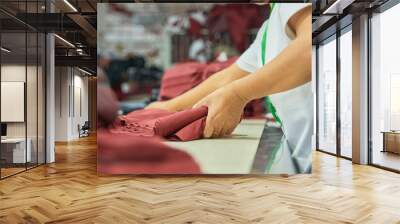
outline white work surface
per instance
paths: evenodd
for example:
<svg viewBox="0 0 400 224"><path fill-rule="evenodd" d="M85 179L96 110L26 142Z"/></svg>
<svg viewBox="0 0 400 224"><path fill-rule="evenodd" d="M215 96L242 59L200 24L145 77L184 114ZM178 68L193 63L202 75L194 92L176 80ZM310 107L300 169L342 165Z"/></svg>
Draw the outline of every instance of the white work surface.
<svg viewBox="0 0 400 224"><path fill-rule="evenodd" d="M30 162L31 160L31 148L32 142L30 138L27 138L27 147L25 152L25 138L4 138L2 139L1 140L1 144L13 144L16 146L14 147L13 148L13 163L21 163ZM27 158L27 162L26 160Z"/></svg>
<svg viewBox="0 0 400 224"><path fill-rule="evenodd" d="M18 143L25 142L25 138L2 138L1 141L1 143Z"/></svg>
<svg viewBox="0 0 400 224"><path fill-rule="evenodd" d="M169 141L166 143L182 150L190 153L200 166L203 173L208 174L246 174L250 173L257 150L260 139L264 130L265 120L257 119L248 120L244 119L235 130L232 137L216 139L204 139L186 142L173 142Z"/></svg>

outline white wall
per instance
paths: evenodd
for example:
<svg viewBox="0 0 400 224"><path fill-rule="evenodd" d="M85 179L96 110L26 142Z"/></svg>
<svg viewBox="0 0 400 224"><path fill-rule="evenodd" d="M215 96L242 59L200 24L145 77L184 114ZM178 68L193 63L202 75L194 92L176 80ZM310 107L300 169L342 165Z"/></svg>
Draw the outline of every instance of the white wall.
<svg viewBox="0 0 400 224"><path fill-rule="evenodd" d="M85 121L88 121L88 78L81 72L75 68L69 67L56 67L56 80L55 87L56 85L55 98L55 124L56 128L55 139L57 141L68 141L79 138L78 125L83 125Z"/></svg>
<svg viewBox="0 0 400 224"><path fill-rule="evenodd" d="M37 157L40 163L44 163L45 155L44 157L45 141L44 137L45 133L44 126L45 126L44 111L45 90L43 89L44 85L44 75L42 72L42 66L37 66L39 67L29 65L27 66L19 64L3 64L1 67L1 82L21 82L25 83L26 89L26 102L24 99L20 108L15 108L4 106L1 109L3 113L18 113L11 110L20 110L19 113L22 113L23 118L26 111L26 121L24 117L21 122L5 122L7 125L7 137L12 138L25 138L27 135L29 147L31 149L32 161L35 162ZM23 86L22 89L18 90L20 94L24 95L25 88ZM8 94L3 91L6 89L2 89L2 94ZM2 95L2 98L7 97L7 95Z"/></svg>
<svg viewBox="0 0 400 224"><path fill-rule="evenodd" d="M74 70L75 74L74 75L74 83L73 81L74 90L71 97L75 101L70 105L74 105L72 109L71 107L72 114L71 125L72 129L71 130L71 134L72 138L79 138L78 125L82 126L86 120L87 122L88 120L88 80L87 76L83 77L80 72L77 76L76 72L79 70Z"/></svg>
<svg viewBox="0 0 400 224"><path fill-rule="evenodd" d="M36 67L32 66L28 66L15 64L10 64L6 65L1 65L1 81L20 82L26 82L25 77L28 71L28 80L29 86L36 86L36 80L32 80L30 76L32 73L36 74ZM32 127L36 131L36 121L37 117L36 113L32 113L33 109L36 111L36 88L27 88L27 106L32 106L27 112L27 119L29 123L28 126L28 138ZM26 122L7 122L7 133L8 137L25 137L25 130ZM7 108L1 108L1 110L7 110Z"/></svg>
<svg viewBox="0 0 400 224"><path fill-rule="evenodd" d="M1 68L1 80L4 81L18 81L25 82L25 79L26 69L25 65L2 65ZM11 123L7 123L7 137L25 137L25 122L9 122ZM7 108L1 108L1 110L5 110Z"/></svg>
<svg viewBox="0 0 400 224"><path fill-rule="evenodd" d="M1 122L24 122L24 110L25 94L24 96L25 90L25 82L7 82L1 81L1 108L5 108L1 110ZM35 107L36 109L36 104Z"/></svg>
<svg viewBox="0 0 400 224"><path fill-rule="evenodd" d="M23 82L27 81L25 79L26 69L25 65L20 65L14 64L16 65L2 65L1 68L1 81L14 81ZM7 123L7 133L8 137L25 137L25 123L23 122L10 122L12 123ZM5 110L8 108L1 108L1 110Z"/></svg>
<svg viewBox="0 0 400 224"><path fill-rule="evenodd" d="M69 127L68 122L69 112L68 110L69 106L68 99L69 101L68 90L70 81L69 80L70 78L68 74L69 69L66 67L56 67L55 70L55 141L67 141L68 139Z"/></svg>

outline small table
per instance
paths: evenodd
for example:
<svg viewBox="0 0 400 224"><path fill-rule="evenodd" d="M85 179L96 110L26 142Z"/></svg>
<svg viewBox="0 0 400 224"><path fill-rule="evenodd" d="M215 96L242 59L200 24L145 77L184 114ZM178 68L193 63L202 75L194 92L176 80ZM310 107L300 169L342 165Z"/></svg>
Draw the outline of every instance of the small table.
<svg viewBox="0 0 400 224"><path fill-rule="evenodd" d="M400 154L400 131L384 131L380 132L383 134L383 148L382 152L389 152L393 153Z"/></svg>
<svg viewBox="0 0 400 224"><path fill-rule="evenodd" d="M246 174L251 173L251 169L261 136L264 129L265 120L243 120L235 130L232 137L218 138L203 139L185 142L169 141L167 144L187 152L195 159L200 166L204 174Z"/></svg>
<svg viewBox="0 0 400 224"><path fill-rule="evenodd" d="M25 144L25 138L4 138L6 139L1 139L2 150L1 154L2 158L0 159L5 159L7 164L8 163L19 164L32 161L31 160L31 143L32 143L30 138L27 138L26 141L29 144ZM8 155L10 154L12 153L12 161L11 159L11 155L10 156L9 158L4 158ZM26 155L25 152L25 145L27 145L26 150ZM14 147L10 148L9 147L10 145ZM6 154L7 155L5 157L4 154Z"/></svg>

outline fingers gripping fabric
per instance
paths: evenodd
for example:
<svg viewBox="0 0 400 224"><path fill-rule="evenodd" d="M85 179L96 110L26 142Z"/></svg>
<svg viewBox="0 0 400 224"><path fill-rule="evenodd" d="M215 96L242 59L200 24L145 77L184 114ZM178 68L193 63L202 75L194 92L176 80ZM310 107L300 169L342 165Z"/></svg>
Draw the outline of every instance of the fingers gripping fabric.
<svg viewBox="0 0 400 224"><path fill-rule="evenodd" d="M176 140L186 141L201 138L204 127L205 118L207 114L207 108L201 108L173 113L161 110L142 110L131 113L125 116L116 117L119 105L109 88L103 87L98 87L98 114L100 123L97 133L98 159L97 169L99 173L110 174L192 174L201 173L200 167L192 157L187 153L178 149L175 149L163 143L161 137Z"/></svg>
<svg viewBox="0 0 400 224"><path fill-rule="evenodd" d="M201 107L194 109L190 109L178 112L173 112L157 109L146 109L132 112L124 116L119 117L114 123L114 127L110 131L115 134L123 133L130 136L143 137L148 137L159 136L169 140L184 141L188 141L201 138L205 126L205 122L208 110L207 107Z"/></svg>

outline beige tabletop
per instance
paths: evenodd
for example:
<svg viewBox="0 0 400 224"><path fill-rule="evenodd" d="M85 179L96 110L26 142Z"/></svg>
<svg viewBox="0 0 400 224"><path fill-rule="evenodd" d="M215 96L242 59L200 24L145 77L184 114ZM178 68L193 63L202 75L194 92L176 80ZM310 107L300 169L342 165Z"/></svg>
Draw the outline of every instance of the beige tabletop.
<svg viewBox="0 0 400 224"><path fill-rule="evenodd" d="M261 136L264 129L265 121L261 119L253 120L255 119L248 120L244 119L238 126L231 137L216 139L204 139L187 142L166 142L170 145L185 151L192 155L195 160L199 163L203 173L208 174L246 174L250 173L251 169Z"/></svg>

